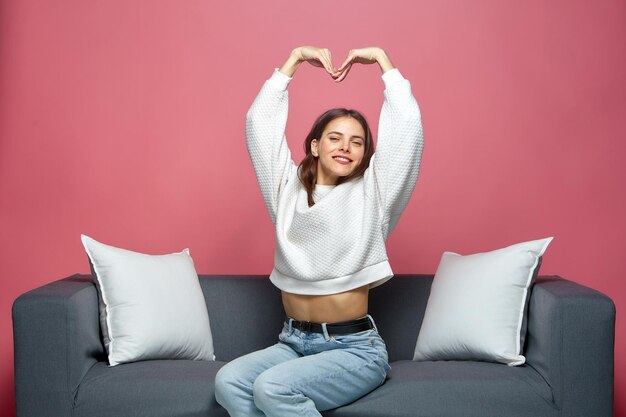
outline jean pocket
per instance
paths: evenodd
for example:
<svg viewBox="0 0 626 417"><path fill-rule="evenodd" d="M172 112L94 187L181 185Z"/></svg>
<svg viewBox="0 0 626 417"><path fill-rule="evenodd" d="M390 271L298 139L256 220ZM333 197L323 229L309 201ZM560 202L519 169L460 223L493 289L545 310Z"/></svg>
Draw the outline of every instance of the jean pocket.
<svg viewBox="0 0 626 417"><path fill-rule="evenodd" d="M284 341L286 339L293 333L293 328L290 332L287 325L285 325L280 333L279 332L278 338L280 341Z"/></svg>

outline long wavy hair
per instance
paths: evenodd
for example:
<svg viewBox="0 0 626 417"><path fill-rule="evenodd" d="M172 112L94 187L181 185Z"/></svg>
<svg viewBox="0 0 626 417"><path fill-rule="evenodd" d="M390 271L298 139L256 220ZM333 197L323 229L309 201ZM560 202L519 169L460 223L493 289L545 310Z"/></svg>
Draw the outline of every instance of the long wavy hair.
<svg viewBox="0 0 626 417"><path fill-rule="evenodd" d="M308 207L314 206L313 192L315 188L317 173L318 158L313 155L311 149L311 141L316 138L320 141L323 133L327 125L333 120L339 117L352 117L360 123L365 133L364 150L364 155L360 163L349 175L338 178L337 185L361 177L369 166L370 160L374 152L374 145L370 128L364 116L358 111L353 109L339 108L333 108L320 115L315 121L311 129L304 142L304 146L305 156L302 160L298 168L298 175L299 179L307 191L308 197Z"/></svg>

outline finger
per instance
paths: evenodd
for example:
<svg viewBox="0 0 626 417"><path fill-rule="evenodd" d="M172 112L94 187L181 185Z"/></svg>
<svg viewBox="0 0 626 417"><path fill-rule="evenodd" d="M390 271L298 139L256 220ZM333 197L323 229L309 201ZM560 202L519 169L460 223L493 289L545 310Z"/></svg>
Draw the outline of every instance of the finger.
<svg viewBox="0 0 626 417"><path fill-rule="evenodd" d="M337 78L336 82L341 82L347 75L350 70L352 65L351 64L346 67L346 68L342 73L338 79Z"/></svg>
<svg viewBox="0 0 626 417"><path fill-rule="evenodd" d="M350 61L350 58L349 58L345 60L337 70L338 71L340 72L343 71Z"/></svg>
<svg viewBox="0 0 626 417"><path fill-rule="evenodd" d="M338 71L343 71L346 66L351 62L354 56L353 55L353 51L351 50L348 56L342 64L338 69Z"/></svg>
<svg viewBox="0 0 626 417"><path fill-rule="evenodd" d="M330 51L326 49L323 50L324 63L325 67L329 73L329 74L333 74L335 70L334 69L332 64L331 55Z"/></svg>
<svg viewBox="0 0 626 417"><path fill-rule="evenodd" d="M324 49L319 48L316 52L315 57L319 66L325 68L327 72L329 70L327 66Z"/></svg>
<svg viewBox="0 0 626 417"><path fill-rule="evenodd" d="M351 64L347 66L345 70L341 76L341 80L343 81L348 75L348 74L352 68L352 64Z"/></svg>
<svg viewBox="0 0 626 417"><path fill-rule="evenodd" d="M328 54L328 59L330 66L331 69L333 74L336 73L337 69L336 69L332 60L332 54L329 49Z"/></svg>

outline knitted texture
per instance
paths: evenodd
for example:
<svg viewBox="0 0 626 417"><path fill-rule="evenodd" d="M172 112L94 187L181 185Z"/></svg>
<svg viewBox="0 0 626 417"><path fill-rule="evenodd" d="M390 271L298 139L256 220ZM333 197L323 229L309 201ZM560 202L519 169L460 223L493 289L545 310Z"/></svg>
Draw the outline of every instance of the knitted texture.
<svg viewBox="0 0 626 417"><path fill-rule="evenodd" d="M417 182L424 143L420 109L412 93L410 82L395 67L381 75L385 87L383 104L380 115L376 150L363 176L314 194L316 203L308 208L306 191L298 177L298 167L292 159L285 134L288 111L288 85L294 79L274 68L273 74L265 82L246 115L246 135L247 147L265 204L276 230L274 268L269 278L280 290L301 294L332 294L346 291L368 284L372 288L385 282L393 276L384 243L395 227L410 198Z"/></svg>

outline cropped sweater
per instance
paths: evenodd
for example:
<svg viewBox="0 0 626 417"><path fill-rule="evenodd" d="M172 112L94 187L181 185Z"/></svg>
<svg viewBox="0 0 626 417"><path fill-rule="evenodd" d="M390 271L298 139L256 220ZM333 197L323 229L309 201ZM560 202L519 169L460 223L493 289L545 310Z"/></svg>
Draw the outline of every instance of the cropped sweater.
<svg viewBox="0 0 626 417"><path fill-rule="evenodd" d="M424 143L420 109L412 93L410 82L395 67L381 75L385 88L379 122L376 149L367 169L362 177L337 185L315 185L314 206L308 207L307 193L298 176L298 167L292 159L285 134L288 111L288 85L294 79L274 68L273 74L264 83L246 115L246 141L248 150L264 201L275 229L275 244L274 267L270 275L271 282L281 290L292 293L314 295L341 293L367 284L372 289L393 277L384 242L395 227L408 202L417 182Z"/></svg>

